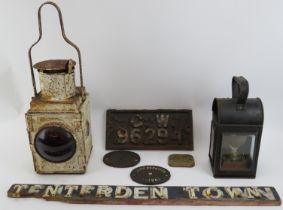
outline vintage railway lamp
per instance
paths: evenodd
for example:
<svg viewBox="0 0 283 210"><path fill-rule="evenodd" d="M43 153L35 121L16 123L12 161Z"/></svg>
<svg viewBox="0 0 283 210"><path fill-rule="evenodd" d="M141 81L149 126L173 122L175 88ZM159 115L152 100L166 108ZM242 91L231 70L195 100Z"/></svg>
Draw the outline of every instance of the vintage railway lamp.
<svg viewBox="0 0 283 210"><path fill-rule="evenodd" d="M214 177L232 177L255 178L262 131L263 125L263 106L261 100L258 98L248 98L249 86L248 81L243 77L233 77L232 82L232 98L215 98L212 105L213 117L211 124L211 131L209 156Z"/></svg>
<svg viewBox="0 0 283 210"><path fill-rule="evenodd" d="M29 50L29 55L32 80L35 95L30 104L30 108L26 114L27 130L28 130L30 146L33 158L35 171L39 173L84 173L89 159L92 148L92 139L90 129L90 105L89 96L85 91L83 84L82 68L81 61L81 56L79 48L66 37L64 30L62 15L59 7L54 2L45 2L40 7L38 11L39 37L37 41L33 44ZM76 87L75 82L75 62L71 59L66 59L46 60L33 65L31 53L32 49L40 40L42 36L41 17L41 10L44 5L53 5L58 11L62 34L64 40L76 49L78 53L80 73L80 87ZM38 69L41 91L37 92L33 68Z"/></svg>

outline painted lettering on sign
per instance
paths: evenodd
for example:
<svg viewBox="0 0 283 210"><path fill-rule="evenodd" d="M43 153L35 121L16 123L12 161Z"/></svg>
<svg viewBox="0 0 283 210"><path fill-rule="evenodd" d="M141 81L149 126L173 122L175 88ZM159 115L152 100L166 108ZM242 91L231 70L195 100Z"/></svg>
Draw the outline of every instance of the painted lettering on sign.
<svg viewBox="0 0 283 210"><path fill-rule="evenodd" d="M8 192L8 196L13 198L30 197L43 198L49 200L56 200L73 203L98 203L121 204L165 204L188 205L269 205L280 205L281 201L279 195L273 187L201 187L189 186L179 187L129 186L87 185L40 185L16 184L11 186Z"/></svg>

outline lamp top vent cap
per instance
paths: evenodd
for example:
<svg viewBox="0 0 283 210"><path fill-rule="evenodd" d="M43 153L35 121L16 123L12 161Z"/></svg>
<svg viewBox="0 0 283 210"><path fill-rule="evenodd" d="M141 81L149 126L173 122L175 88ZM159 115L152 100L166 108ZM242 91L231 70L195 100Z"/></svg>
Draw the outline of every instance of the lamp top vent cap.
<svg viewBox="0 0 283 210"><path fill-rule="evenodd" d="M37 69L39 72L50 73L54 73L73 72L76 62L74 60L70 59L54 59L50 60L47 60L36 63L33 67Z"/></svg>

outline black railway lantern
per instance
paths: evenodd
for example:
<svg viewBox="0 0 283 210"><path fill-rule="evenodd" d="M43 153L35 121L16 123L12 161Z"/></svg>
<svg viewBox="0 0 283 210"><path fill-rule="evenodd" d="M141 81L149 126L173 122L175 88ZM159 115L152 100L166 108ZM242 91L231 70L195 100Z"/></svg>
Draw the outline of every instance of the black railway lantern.
<svg viewBox="0 0 283 210"><path fill-rule="evenodd" d="M213 117L211 124L211 130L209 156L214 177L232 177L255 178L262 131L263 125L263 106L261 100L258 98L248 98L249 86L248 81L243 77L233 77L232 82L232 98L215 98L212 105Z"/></svg>

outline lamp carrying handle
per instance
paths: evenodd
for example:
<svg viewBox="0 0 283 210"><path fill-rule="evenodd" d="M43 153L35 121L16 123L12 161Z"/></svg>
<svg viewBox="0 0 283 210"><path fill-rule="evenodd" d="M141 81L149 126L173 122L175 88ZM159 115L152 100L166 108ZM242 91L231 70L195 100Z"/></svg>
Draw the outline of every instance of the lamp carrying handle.
<svg viewBox="0 0 283 210"><path fill-rule="evenodd" d="M37 92L35 79L34 74L32 57L31 52L33 47L41 40L42 36L42 30L41 15L41 11L44 5L51 5L55 7L58 13L60 24L62 36L65 41L70 45L76 49L78 55L80 72L80 77L81 93L84 98L85 94L83 83L82 66L80 48L79 50L78 46L68 39L65 33L62 15L62 13L58 5L53 2L49 1L48 1L40 5L38 12L38 19L39 35L38 39L35 43L31 45L28 52L30 65L31 74L33 87L35 96L37 96L38 93Z"/></svg>
<svg viewBox="0 0 283 210"><path fill-rule="evenodd" d="M237 100L237 104L241 104L241 105L245 104L248 96L249 90L249 86L248 82L244 77L240 76L236 77L235 75L232 80L232 98L236 98Z"/></svg>

